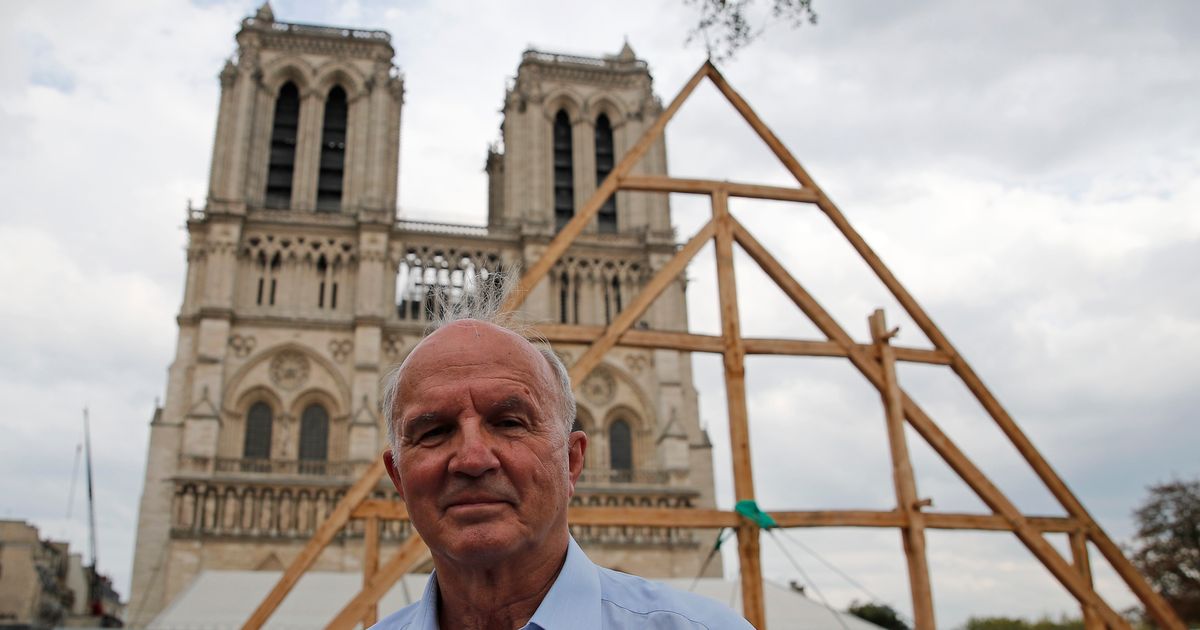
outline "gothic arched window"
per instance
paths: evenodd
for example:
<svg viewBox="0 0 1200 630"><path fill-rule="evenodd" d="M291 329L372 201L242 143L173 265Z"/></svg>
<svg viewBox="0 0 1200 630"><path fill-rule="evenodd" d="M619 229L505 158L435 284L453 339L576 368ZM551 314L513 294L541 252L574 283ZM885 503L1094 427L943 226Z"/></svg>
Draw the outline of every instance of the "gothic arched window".
<svg viewBox="0 0 1200 630"><path fill-rule="evenodd" d="M553 133L554 208L555 216L555 230L560 230L574 215L574 200L572 142L572 134L571 123L565 110L560 110L555 117Z"/></svg>
<svg viewBox="0 0 1200 630"><path fill-rule="evenodd" d="M271 138L266 190L266 206L276 208L289 208L291 201L300 105L298 90L293 82L287 82L282 86L276 100Z"/></svg>
<svg viewBox="0 0 1200 630"><path fill-rule="evenodd" d="M269 269L270 273L270 278L268 301L269 305L273 306L276 302L276 293L279 273L281 268L281 256L277 251L271 260Z"/></svg>
<svg viewBox="0 0 1200 630"><path fill-rule="evenodd" d="M260 251L256 260L256 269L259 275L257 282L256 305L262 305L264 301L264 291L267 278L267 270L268 268L266 254Z"/></svg>
<svg viewBox="0 0 1200 630"><path fill-rule="evenodd" d="M615 276L611 280L604 288L606 323L611 323L618 315L622 309L622 302L620 282L619 277Z"/></svg>
<svg viewBox="0 0 1200 630"><path fill-rule="evenodd" d="M613 169L615 162L615 153L612 127L606 114L600 114L595 123L595 142L596 186L600 185ZM615 191L604 203L599 210L598 217L598 231L604 233L612 233L617 231L616 195Z"/></svg>
<svg viewBox="0 0 1200 630"><path fill-rule="evenodd" d="M316 270L319 282L318 293L318 308L326 308L327 292L329 295L329 308L336 309L337 284L332 279L331 273L332 267L327 261L324 254L317 259Z"/></svg>
<svg viewBox="0 0 1200 630"><path fill-rule="evenodd" d="M570 283L568 274L564 271L559 278L559 321L562 323L569 323L569 310L568 310L570 290Z"/></svg>
<svg viewBox="0 0 1200 630"><path fill-rule="evenodd" d="M609 426L609 440L610 468L613 472L613 479L617 481L630 481L632 476L633 461L632 454L632 437L629 424L624 419L618 419Z"/></svg>
<svg viewBox="0 0 1200 630"><path fill-rule="evenodd" d="M243 455L243 459L253 459L266 460L270 458L273 415L270 406L264 402L256 402L249 409L246 417Z"/></svg>
<svg viewBox="0 0 1200 630"><path fill-rule="evenodd" d="M324 474L324 463L328 458L328 437L329 423L328 414L324 407L318 404L312 404L305 408L301 416L300 436L299 447L300 472L310 474Z"/></svg>
<svg viewBox="0 0 1200 630"><path fill-rule="evenodd" d="M346 146L348 105L345 91L339 86L335 86L330 91L325 104L316 207L318 211L338 212L341 208Z"/></svg>

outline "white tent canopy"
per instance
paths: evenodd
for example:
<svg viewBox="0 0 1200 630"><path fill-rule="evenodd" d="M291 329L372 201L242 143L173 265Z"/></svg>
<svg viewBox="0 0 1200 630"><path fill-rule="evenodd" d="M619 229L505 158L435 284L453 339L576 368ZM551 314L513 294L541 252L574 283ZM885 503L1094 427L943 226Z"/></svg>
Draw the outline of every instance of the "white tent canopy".
<svg viewBox="0 0 1200 630"><path fill-rule="evenodd" d="M274 571L203 571L173 603L149 624L149 630L238 630L282 575ZM360 590L362 582L360 575L342 572L310 572L304 574L289 595L264 626L264 630L320 630ZM813 630L879 630L878 626L853 616L833 611L795 591L769 582L764 583L768 627L774 630L797 628ZM380 618L420 598L428 579L428 574L407 574L380 601ZM696 585L693 591L741 611L740 590L738 582L716 578L703 578ZM692 579L669 579L662 581L684 591L691 586Z"/></svg>

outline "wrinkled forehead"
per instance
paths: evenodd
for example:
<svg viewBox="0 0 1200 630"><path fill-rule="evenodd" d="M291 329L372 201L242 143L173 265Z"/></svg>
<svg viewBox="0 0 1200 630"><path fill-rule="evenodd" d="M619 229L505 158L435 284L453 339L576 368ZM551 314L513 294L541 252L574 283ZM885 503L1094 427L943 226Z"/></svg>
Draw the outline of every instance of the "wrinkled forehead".
<svg viewBox="0 0 1200 630"><path fill-rule="evenodd" d="M398 392L393 415L427 388L460 380L487 376L512 378L526 383L541 403L549 403L556 394L554 375L545 357L527 340L518 334L490 323L473 320L462 320L442 327L422 340L402 363L399 375Z"/></svg>

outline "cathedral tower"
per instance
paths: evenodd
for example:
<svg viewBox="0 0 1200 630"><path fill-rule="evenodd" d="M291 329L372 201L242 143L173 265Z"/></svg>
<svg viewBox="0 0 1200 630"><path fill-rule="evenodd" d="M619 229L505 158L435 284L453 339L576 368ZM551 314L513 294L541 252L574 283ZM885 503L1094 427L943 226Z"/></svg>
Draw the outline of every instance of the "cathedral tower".
<svg viewBox="0 0 1200 630"><path fill-rule="evenodd" d="M489 198L487 227L396 219L398 157L403 86L387 32L281 23L266 5L237 32L238 52L220 73L221 91L208 197L204 209L188 209L188 267L175 357L169 369L165 403L153 417L138 525L129 623L144 627L204 570L279 570L290 563L343 494L385 447L384 421L379 411L380 379L420 340L439 296L455 297L474 278L507 268L528 267L660 111L647 67L627 46L613 57L585 58L526 51L504 102L503 143L488 154ZM713 505L711 448L699 424L689 355L676 351L617 348L579 387L580 425L591 435L587 464L574 501L589 505L635 505L684 508ZM620 192L526 304L530 317L545 322L601 326L610 321L676 249L665 195ZM574 534L599 563L646 575L694 576L707 546L693 532L676 528L573 527ZM317 558L315 571L361 571L361 524L354 523ZM682 277L645 316L640 326L668 330L687 329ZM643 161L641 173L666 173L665 148L660 142ZM385 548L412 534L408 523L387 522L381 531ZM568 364L580 355L582 345L555 344ZM396 496L381 483L377 496Z"/></svg>

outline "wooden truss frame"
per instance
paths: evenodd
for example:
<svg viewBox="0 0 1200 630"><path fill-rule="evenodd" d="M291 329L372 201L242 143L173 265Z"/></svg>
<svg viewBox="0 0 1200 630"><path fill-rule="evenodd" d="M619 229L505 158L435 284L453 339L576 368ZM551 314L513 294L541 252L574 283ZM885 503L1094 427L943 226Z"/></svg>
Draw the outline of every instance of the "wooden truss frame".
<svg viewBox="0 0 1200 630"><path fill-rule="evenodd" d="M569 370L572 381L579 384L614 345L723 354L736 500L754 500L745 387L744 357L749 354L845 357L880 393L885 411L897 507L889 511L839 510L769 512L780 527L879 527L900 529L907 562L916 629L927 630L936 627L924 541L926 529L1011 531L1080 604L1087 629L1126 629L1131 626L1093 588L1088 554L1089 542L1107 560L1160 627L1183 630L1184 624L1101 528L938 327L778 139L710 62L704 64L548 246L542 257L523 275L505 310L515 310L585 229L605 200L618 190L700 194L711 197L712 217L647 283L639 295L608 326L544 325L539 330L550 342L591 344ZM882 310L869 316L872 343L857 343L728 210L730 196L809 203L821 210L864 260L935 347L931 350L892 346ZM797 188L630 174L700 82L708 77L798 182ZM1066 511L1066 517L1025 516L954 443L897 383L896 361L945 365L954 371ZM377 620L377 602L406 571L428 558L428 549L415 532L382 567L379 563L379 519L407 519L404 503L367 499L384 475L383 462L376 462L351 488L245 624L242 630L258 630L338 531L352 519L365 519L365 554L363 588L326 627L331 630L349 630L361 622L366 628ZM758 526L732 510L577 507L569 509L569 522L581 525L622 525L736 529L744 615L756 628L766 628ZM632 329L635 322L709 240L715 240L722 335L718 336ZM733 262L734 242L751 257L826 337L825 341L747 338L741 335ZM993 512L989 514L942 513L922 510L929 503L919 500L903 428L906 421ZM1047 532L1068 534L1073 562L1068 562L1046 539Z"/></svg>

